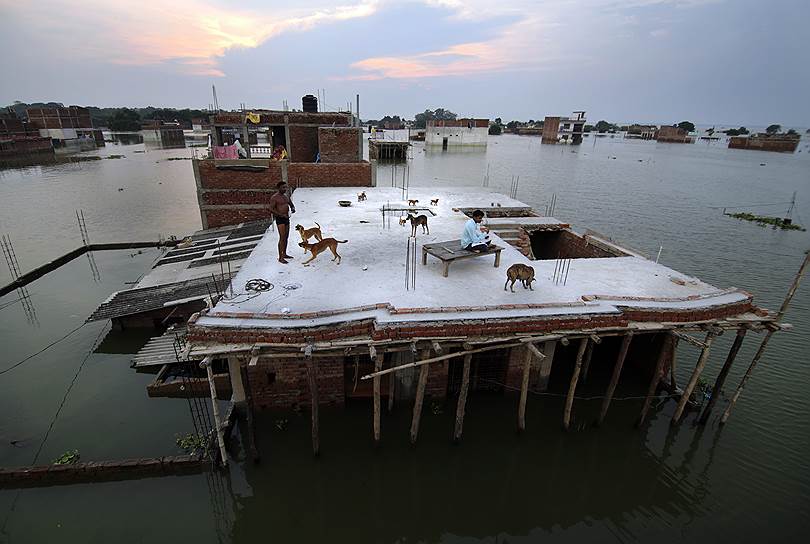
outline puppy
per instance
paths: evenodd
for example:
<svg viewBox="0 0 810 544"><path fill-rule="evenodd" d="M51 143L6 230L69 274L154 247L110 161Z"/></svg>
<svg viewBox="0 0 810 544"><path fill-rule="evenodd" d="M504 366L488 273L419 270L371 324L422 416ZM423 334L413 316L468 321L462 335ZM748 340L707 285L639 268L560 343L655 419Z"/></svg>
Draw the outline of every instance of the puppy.
<svg viewBox="0 0 810 544"><path fill-rule="evenodd" d="M306 266L318 256L318 254L328 248L332 252L334 256L332 260L337 262L338 266L340 264L341 258L337 251L337 244L342 243L346 243L349 241L347 240L340 241L333 238L325 238L313 244L308 243L305 241L297 244L304 249L305 254L307 250L311 252L312 256L306 261L302 263Z"/></svg>
<svg viewBox="0 0 810 544"><path fill-rule="evenodd" d="M399 218L399 222L400 226L404 226L408 220L408 218L404 216Z"/></svg>
<svg viewBox="0 0 810 544"><path fill-rule="evenodd" d="M435 199L431 199L430 204L432 206L437 206L439 201L439 199L437 198Z"/></svg>
<svg viewBox="0 0 810 544"><path fill-rule="evenodd" d="M531 284L535 279L535 272L533 267L518 263L516 263L509 267L507 271L507 279L503 289L506 290L507 285L511 281L510 289L512 293L514 291L513 287L516 281L521 280L525 290L527 288L533 291Z"/></svg>
<svg viewBox="0 0 810 544"><path fill-rule="evenodd" d="M408 199L408 205L410 206L414 206L420 202L416 199Z"/></svg>
<svg viewBox="0 0 810 544"><path fill-rule="evenodd" d="M407 218L411 223L412 231L411 236L416 236L417 227L420 225L422 226L423 233L429 234L428 219L426 215L415 216L408 213ZM402 219L400 223L404 225L404 221Z"/></svg>
<svg viewBox="0 0 810 544"><path fill-rule="evenodd" d="M310 238L314 236L318 241L324 240L323 239L320 225L316 222L317 227L313 227L309 229L305 229L302 225L298 224L295 228L299 233L302 239L302 242L308 242Z"/></svg>
<svg viewBox="0 0 810 544"><path fill-rule="evenodd" d="M367 200L367 196L365 192L364 191L357 194L357 201L359 202Z"/></svg>

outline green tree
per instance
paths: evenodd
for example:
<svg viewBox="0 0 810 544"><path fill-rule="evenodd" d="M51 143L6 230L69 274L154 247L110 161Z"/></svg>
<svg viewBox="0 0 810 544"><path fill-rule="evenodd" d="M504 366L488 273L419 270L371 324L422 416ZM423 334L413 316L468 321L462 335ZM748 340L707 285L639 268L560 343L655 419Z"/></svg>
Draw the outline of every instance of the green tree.
<svg viewBox="0 0 810 544"><path fill-rule="evenodd" d="M692 122L688 121L683 121L675 125L679 128L680 128L688 133L694 132L695 130L695 126Z"/></svg>
<svg viewBox="0 0 810 544"><path fill-rule="evenodd" d="M113 131L138 131L141 127L141 118L137 111L127 108L122 108L113 114L110 119L109 126Z"/></svg>
<svg viewBox="0 0 810 544"><path fill-rule="evenodd" d="M490 124L488 131L489 136L490 135L501 135L502 133L502 127L501 125L497 123L492 123L494 124Z"/></svg>
<svg viewBox="0 0 810 544"><path fill-rule="evenodd" d="M596 131L600 133L604 133L610 131L615 126L611 124L604 120L599 120L594 127Z"/></svg>
<svg viewBox="0 0 810 544"><path fill-rule="evenodd" d="M769 134L776 134L780 132L782 128L780 124L772 124L766 128L766 133Z"/></svg>
<svg viewBox="0 0 810 544"><path fill-rule="evenodd" d="M796 130L791 128L787 132L788 135L797 135L797 131Z"/></svg>
<svg viewBox="0 0 810 544"><path fill-rule="evenodd" d="M441 108L434 110L425 110L425 112L416 114L414 124L415 128L425 128L428 120L453 120L457 119L457 115L451 111Z"/></svg>

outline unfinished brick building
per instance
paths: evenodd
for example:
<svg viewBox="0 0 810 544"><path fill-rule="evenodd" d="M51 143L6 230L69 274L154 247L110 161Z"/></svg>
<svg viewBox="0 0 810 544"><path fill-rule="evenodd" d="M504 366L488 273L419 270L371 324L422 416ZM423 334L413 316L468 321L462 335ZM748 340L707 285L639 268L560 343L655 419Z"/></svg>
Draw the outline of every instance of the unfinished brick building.
<svg viewBox="0 0 810 544"><path fill-rule="evenodd" d="M247 158L216 158L216 151L211 157L193 160L193 164L203 228L211 228L268 218L269 197L279 181L285 181L293 187L315 187L346 186L369 187L375 184L375 164L363 160L363 139L362 131L352 114L336 112L308 112L263 111L247 113L221 113L211 117L211 134L214 151L227 147L238 138L244 145ZM273 158L273 153L280 145L284 148L287 156L283 159ZM266 136L267 143L258 144L257 133Z"/></svg>
<svg viewBox="0 0 810 544"><path fill-rule="evenodd" d="M659 387L679 396L674 421L678 422L689 405L715 337L730 329L738 334L714 390L719 391L747 330L769 334L780 329L781 312L775 315L756 307L750 294L736 288L720 289L666 267L595 232L578 233L559 220L538 215L531 207L505 196L471 188L458 192L423 188L408 195L422 203L438 198L439 204L419 207L402 200L399 189L366 188L367 200L342 209L336 201L352 197L361 187L298 188L299 211L296 219L307 226L317 220L325 236L349 241L338 248L343 260L339 265L323 255L309 267L277 264L274 233L267 233L233 279L230 292L190 319L187 329L187 357L229 368L234 404L259 409L310 407L313 419L313 448L318 451L318 406L365 399L371 404L374 440L381 438L381 403L402 404L413 410L410 440L416 441L424 398L455 399L455 439L461 438L467 394L486 391L517 396L517 429L524 429L528 392L558 391L567 398L561 418L565 429L571 424L578 381L589 373L604 381L605 392L597 422L604 420L620 378L631 375L650 385L638 419L643 421ZM466 254L455 239L474 209L484 210L495 248L479 258ZM673 363L679 340L700 348L700 356L687 383L676 384ZM533 291L517 286L515 294L503 284L506 269L515 264L534 267ZM410 226L402 227L397 219L410 211L429 216L430 233L411 236ZM446 243L453 268L429 258L427 247ZM261 291L250 288L258 279L265 283Z"/></svg>

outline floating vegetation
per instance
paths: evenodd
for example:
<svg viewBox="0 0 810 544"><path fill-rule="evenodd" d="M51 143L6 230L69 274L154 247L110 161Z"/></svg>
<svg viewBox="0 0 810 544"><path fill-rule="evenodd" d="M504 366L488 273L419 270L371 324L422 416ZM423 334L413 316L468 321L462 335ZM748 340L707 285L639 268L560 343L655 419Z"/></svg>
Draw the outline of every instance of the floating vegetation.
<svg viewBox="0 0 810 544"><path fill-rule="evenodd" d="M184 435L176 435L176 443L178 447L188 454L195 454L204 452L206 448L206 440L205 436L192 433L188 433Z"/></svg>
<svg viewBox="0 0 810 544"><path fill-rule="evenodd" d="M59 457L53 461L53 465L65 465L74 464L78 462L80 458L79 450L73 450L71 451L67 451Z"/></svg>
<svg viewBox="0 0 810 544"><path fill-rule="evenodd" d="M732 217L736 219L754 222L763 227L770 226L784 230L794 230L805 231L806 229L800 225L794 224L791 220L787 220L777 217L765 216L761 216L746 212L728 213L724 211L724 215Z"/></svg>
<svg viewBox="0 0 810 544"><path fill-rule="evenodd" d="M106 157L104 158L109 159L121 159L126 158L125 155L117 154L113 154Z"/></svg>
<svg viewBox="0 0 810 544"><path fill-rule="evenodd" d="M168 161L174 161L191 160L191 157L171 157L164 160Z"/></svg>

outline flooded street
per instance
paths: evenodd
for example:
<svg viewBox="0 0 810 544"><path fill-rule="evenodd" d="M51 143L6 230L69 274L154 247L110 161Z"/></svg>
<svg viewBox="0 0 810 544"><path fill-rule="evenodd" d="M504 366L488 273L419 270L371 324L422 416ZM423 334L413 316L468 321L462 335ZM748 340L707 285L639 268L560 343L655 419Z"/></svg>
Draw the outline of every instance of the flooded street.
<svg viewBox="0 0 810 544"><path fill-rule="evenodd" d="M344 409L321 409L321 458L312 459L308 413L262 412L256 423L262 463L254 466L243 454L222 473L21 490L0 490L0 542L145 542L150 541L245 542L437 542L708 541L712 539L790 541L810 529L810 400L805 389L810 380L810 285L803 284L785 318L796 330L776 335L728 423L722 430L716 421L726 404L723 399L706 427L693 427L696 412L690 412L680 427L669 428L676 401L654 402L650 419L640 431L633 427L646 383L621 382L604 426L592 427L601 400L577 400L573 429L565 434L560 427L565 383L551 383L550 395L531 395L527 406L527 431L520 437L514 433L515 396L470 395L462 444L450 444L454 402L426 404L417 447L408 444L411 407L403 404L383 416L381 447L372 445L370 402L352 401ZM579 147L541 145L539 137L492 136L485 151L457 153L428 150L416 143L408 168L379 165L377 186L410 180L409 197L430 200L431 188L487 184L492 191L508 194L513 178L519 176L516 198L542 211L556 199L555 216L579 230L593 229L648 255L670 267L720 287L738 287L754 293L756 305L777 310L810 242L810 232L772 230L724 216L722 208L735 206L766 215L783 215L794 192L798 192L794 222L810 227L810 154L806 137L795 154L731 150L718 143L686 145L590 137ZM106 322L81 323L112 292L125 289L150 269L159 250L94 252L99 278L85 255L28 286L29 301L13 293L0 298L0 467L50 462L66 451L79 450L83 461L176 455L175 437L193 429L185 399L148 399L145 387L155 376L134 372L129 361L153 331L110 332ZM125 158L0 171L0 233L11 237L22 272L82 245L75 210L83 211L91 242L153 241L201 228L191 158L194 149L146 149L143 144L109 145L97 153ZM761 338L751 332L727 383L725 395L733 393ZM712 383L734 338L728 333L716 341L704 378ZM687 380L697 358L697 348L684 345L678 353L679 384ZM601 396L604 382L594 378L577 395ZM595 375L609 376L611 365L594 362ZM0 285L11 280L10 272L0 263ZM6 371L56 340L55 346Z"/></svg>

